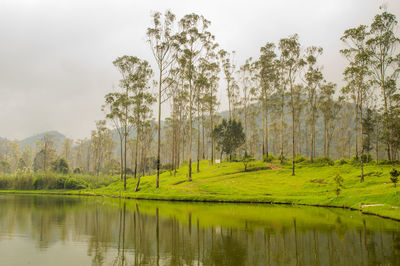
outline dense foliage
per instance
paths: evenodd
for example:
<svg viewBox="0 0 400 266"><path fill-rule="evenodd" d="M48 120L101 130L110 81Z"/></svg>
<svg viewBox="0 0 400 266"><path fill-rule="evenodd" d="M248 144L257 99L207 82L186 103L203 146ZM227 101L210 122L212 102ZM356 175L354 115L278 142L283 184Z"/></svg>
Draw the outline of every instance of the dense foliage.
<svg viewBox="0 0 400 266"><path fill-rule="evenodd" d="M242 146L245 141L245 136L241 122L237 122L236 120L232 119L227 120L223 119L221 123L215 127L212 133L216 141L217 145L217 149L219 149L221 153L221 157L225 153L231 158L234 151L235 151L241 146Z"/></svg>

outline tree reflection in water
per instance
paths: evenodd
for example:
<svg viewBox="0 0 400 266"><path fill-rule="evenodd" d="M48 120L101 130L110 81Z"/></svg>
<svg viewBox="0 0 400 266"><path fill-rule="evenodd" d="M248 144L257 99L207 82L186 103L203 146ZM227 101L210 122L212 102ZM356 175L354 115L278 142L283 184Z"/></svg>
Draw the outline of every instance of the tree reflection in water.
<svg viewBox="0 0 400 266"><path fill-rule="evenodd" d="M27 236L26 241L33 243L32 248L51 253L54 246L61 242L66 250L78 243L87 247L83 250L90 259L92 265L263 265L374 265L380 264L400 265L400 223L369 216L362 216L354 212L332 209L239 204L200 204L121 200L101 198L89 198L46 196L11 196L1 196L0 213L0 244L8 241L5 236Z"/></svg>

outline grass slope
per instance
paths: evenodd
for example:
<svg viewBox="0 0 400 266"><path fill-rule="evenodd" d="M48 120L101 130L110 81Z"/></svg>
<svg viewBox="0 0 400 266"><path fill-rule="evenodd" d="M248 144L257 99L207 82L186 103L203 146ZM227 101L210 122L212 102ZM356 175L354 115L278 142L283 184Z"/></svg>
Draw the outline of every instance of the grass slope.
<svg viewBox="0 0 400 266"><path fill-rule="evenodd" d="M130 178L127 182L127 191L123 191L123 184L120 180L106 187L94 190L74 191L62 191L58 193L75 194L117 196L132 198L167 200L205 201L238 202L260 202L300 204L326 206L347 207L361 210L362 212L375 214L400 220L400 195L390 182L389 175L392 166L378 165L365 165L365 183L360 183L360 172L359 167L347 164L331 166L325 166L311 165L306 163L297 165L296 176L292 176L290 166L279 167L278 162L274 162L271 166L262 162L253 162L248 171L244 172L243 163L232 163L224 162L220 164L211 166L207 161L201 161L200 166L200 172L196 174L196 167L193 163L192 182L187 182L188 166L184 166L178 169L176 176L169 172L165 172L160 175L160 189L155 189L155 175L142 177L140 191L134 192L136 180ZM338 173L344 178L344 186L338 198L335 193L336 186L333 179ZM384 204L377 206L363 206L375 204ZM45 193L50 191L41 191Z"/></svg>
<svg viewBox="0 0 400 266"><path fill-rule="evenodd" d="M116 182L105 188L99 189L97 193L108 195L119 195L126 197L152 199L177 200L210 201L264 202L305 204L333 206L354 208L384 216L400 219L400 193L396 194L396 190L389 179L389 171L393 168L389 166L366 165L365 170L365 183L360 183L360 171L358 167L349 164L333 166L298 165L296 176L292 176L290 166L285 166L281 169L277 167L268 167L266 163L258 162L253 163L248 172L243 172L243 163L231 163L225 162L221 164L212 166L206 161L202 161L200 165L200 173L192 173L193 182L187 182L187 166L181 167L175 176L167 171L160 176L160 189L155 189L155 176L142 177L140 191L134 192L136 180L131 179L127 181L127 192L122 191L122 182ZM335 193L336 186L333 179L338 173L344 178L344 187L338 198ZM381 206L362 207L362 205L372 205L375 204L385 204Z"/></svg>

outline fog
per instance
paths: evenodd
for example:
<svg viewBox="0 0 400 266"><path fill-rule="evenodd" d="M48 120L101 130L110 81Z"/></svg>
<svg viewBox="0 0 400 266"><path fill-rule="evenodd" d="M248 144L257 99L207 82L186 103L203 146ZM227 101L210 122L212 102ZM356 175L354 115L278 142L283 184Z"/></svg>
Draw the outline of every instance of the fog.
<svg viewBox="0 0 400 266"><path fill-rule="evenodd" d="M136 56L149 61L154 67L154 61L146 39L146 29L150 25L152 12L170 9L179 18L188 13L194 12L205 16L212 23L210 29L223 50L236 50L236 65L242 64L247 57L258 57L259 48L267 42L275 42L294 33L298 33L303 47L314 45L324 47L324 53L319 62L324 65L324 73L328 81L336 82L340 87L343 83L342 74L347 61L338 53L344 46L340 39L346 29L363 24L370 24L375 14L379 13L379 6L383 4L388 11L400 18L400 1L354 0L321 0L213 1L208 0L198 1L126 1L120 0L114 1L50 0L46 1L32 0L0 0L0 137L15 138L21 139L47 130L56 130L72 138L86 138L95 126L94 121L105 118L100 106L104 103L104 95L117 85L120 77L112 63L115 58L126 54ZM227 110L226 92L222 81L218 96L222 103L219 110ZM168 115L169 106L165 103L163 117Z"/></svg>

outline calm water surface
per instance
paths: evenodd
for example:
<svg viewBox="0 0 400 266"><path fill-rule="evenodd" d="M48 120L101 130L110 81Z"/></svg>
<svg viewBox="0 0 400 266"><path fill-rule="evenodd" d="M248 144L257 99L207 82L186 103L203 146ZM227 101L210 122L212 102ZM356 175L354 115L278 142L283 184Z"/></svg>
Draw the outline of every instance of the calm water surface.
<svg viewBox="0 0 400 266"><path fill-rule="evenodd" d="M150 201L117 200L104 198L27 195L0 195L0 265L218 265L400 265L400 223L345 210L304 207L238 204L173 203Z"/></svg>

